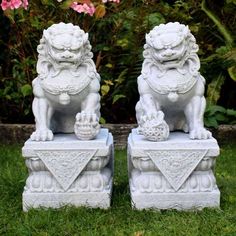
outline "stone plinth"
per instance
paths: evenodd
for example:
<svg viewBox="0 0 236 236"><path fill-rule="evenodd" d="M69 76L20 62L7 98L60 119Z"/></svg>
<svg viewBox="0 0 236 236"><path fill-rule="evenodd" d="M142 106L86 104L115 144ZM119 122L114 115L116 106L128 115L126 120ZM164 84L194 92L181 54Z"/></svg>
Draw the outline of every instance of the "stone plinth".
<svg viewBox="0 0 236 236"><path fill-rule="evenodd" d="M66 205L82 206L91 207L108 208L110 205L112 190L113 162L113 138L107 129L101 129L95 140L86 141L78 140L74 134L56 134L53 141L39 142L30 140L26 141L22 151L23 156L26 161L26 165L29 171L29 176L27 179L23 194L23 208L26 212L29 208L48 207L57 208Z"/></svg>
<svg viewBox="0 0 236 236"><path fill-rule="evenodd" d="M138 134L136 129L133 129L128 139L128 160L129 178L132 206L137 209L169 209L188 210L201 209L205 207L219 207L220 203L220 193L218 189L213 171L215 164L215 159L219 154L219 146L214 138L203 140L190 140L188 134L177 132L171 133L167 141L155 142L146 140L144 136Z"/></svg>

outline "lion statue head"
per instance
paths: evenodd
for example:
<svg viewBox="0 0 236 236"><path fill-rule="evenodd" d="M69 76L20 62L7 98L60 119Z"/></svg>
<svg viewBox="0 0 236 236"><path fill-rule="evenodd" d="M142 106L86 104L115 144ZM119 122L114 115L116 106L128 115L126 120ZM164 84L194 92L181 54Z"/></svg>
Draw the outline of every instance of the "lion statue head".
<svg viewBox="0 0 236 236"><path fill-rule="evenodd" d="M37 48L38 53L39 53L37 65L37 71L40 78L43 79L47 77L50 71L52 77L59 73L62 69L66 69L71 70L76 77L76 72L78 71L78 67L82 66L86 66L89 75L97 77L96 69L93 61L92 60L93 54L91 51L91 47L90 43L88 39L88 34L79 28L79 26L75 26L69 22L68 24L62 23L55 24L43 31L43 36L40 41L40 43Z"/></svg>
<svg viewBox="0 0 236 236"><path fill-rule="evenodd" d="M177 22L173 23L171 22L166 24L161 24L157 26L146 35L146 43L144 46L144 50L143 55L145 59L144 62L142 72L143 75L148 75L152 66L156 66L160 72L160 78L168 69L174 68L182 72L186 66L191 74L197 75L200 67L199 57L197 56L198 46L194 37L191 33L188 27L184 25Z"/></svg>

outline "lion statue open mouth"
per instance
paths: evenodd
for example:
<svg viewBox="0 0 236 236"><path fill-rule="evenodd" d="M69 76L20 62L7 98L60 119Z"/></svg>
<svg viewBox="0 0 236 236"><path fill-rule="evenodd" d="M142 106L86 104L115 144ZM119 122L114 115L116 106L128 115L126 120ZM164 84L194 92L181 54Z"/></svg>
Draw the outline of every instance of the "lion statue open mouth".
<svg viewBox="0 0 236 236"><path fill-rule="evenodd" d="M150 140L156 141L168 139L169 131L178 130L182 130L189 133L190 139L206 139L211 138L211 133L204 128L203 117L205 109L206 103L204 96L204 91L205 79L199 74L200 63L197 54L198 46L194 37L191 33L188 27L182 24L177 22L158 25L146 35L146 43L144 46L144 60L141 73L138 79L138 88L140 95L140 99L136 106L136 114L139 127L139 132L143 134ZM158 130L161 130L162 134L157 134Z"/></svg>
<svg viewBox="0 0 236 236"><path fill-rule="evenodd" d="M100 87L100 77L97 72L93 61L92 60L91 46L88 39L88 34L78 27L71 24L60 23L53 25L43 32L43 36L37 49L39 54L37 65L37 70L38 76L33 82L33 92L35 97L33 101L33 112L35 117L36 127L36 131L31 135L31 139L37 141L53 140L53 133L57 132L66 133L70 133L75 132L79 139L91 139L96 136L99 130L100 104L100 97L99 93Z"/></svg>

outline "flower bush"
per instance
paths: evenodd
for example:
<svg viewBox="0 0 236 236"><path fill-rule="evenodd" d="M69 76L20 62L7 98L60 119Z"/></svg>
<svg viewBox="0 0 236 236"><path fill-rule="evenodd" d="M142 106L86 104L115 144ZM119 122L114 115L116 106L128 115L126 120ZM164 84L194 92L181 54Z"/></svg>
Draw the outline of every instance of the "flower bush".
<svg viewBox="0 0 236 236"><path fill-rule="evenodd" d="M22 8L27 9L28 5L28 0L22 0L24 1L18 0L9 0L11 1L6 0L2 0L1 7L3 11L4 9L4 11L8 9L13 10L13 9L17 9L21 7L24 7Z"/></svg>
<svg viewBox="0 0 236 236"><path fill-rule="evenodd" d="M206 95L208 105L206 115L207 126L216 126L222 123L235 123L236 114L232 109L236 109L236 45L235 41L236 23L236 0L222 0L219 4L212 0L204 0L200 1L188 0L184 1L180 0L169 1L147 0L91 0L27 0L2 0L0 13L0 104L5 104L1 107L0 122L8 122L33 123L33 116L31 110L31 104L33 99L31 82L37 75L35 70L37 58L37 53L36 49L44 29L55 23L63 22L76 24L89 33L89 39L91 43L97 69L101 77L101 112L104 122L117 123L136 123L134 108L139 96L137 89L137 78L140 74L143 60L142 52L145 41L145 33L149 32L153 27L162 23L178 21L189 26L196 39L200 49L198 53L201 61L201 72L206 80Z"/></svg>
<svg viewBox="0 0 236 236"><path fill-rule="evenodd" d="M88 14L91 16L93 16L96 11L96 7L97 5L99 10L102 6L102 8L105 9L103 4L107 3L108 2L113 2L118 3L121 1L119 0L103 0L99 1L93 0L95 1L85 0L74 1L68 0L64 4L68 6L74 10L79 13L83 13ZM2 0L1 7L3 11L11 9L10 10L21 8L27 9L29 4L28 1L29 0ZM105 11L104 10L100 16L103 17L105 13ZM62 0L57 0L57 2L62 2Z"/></svg>

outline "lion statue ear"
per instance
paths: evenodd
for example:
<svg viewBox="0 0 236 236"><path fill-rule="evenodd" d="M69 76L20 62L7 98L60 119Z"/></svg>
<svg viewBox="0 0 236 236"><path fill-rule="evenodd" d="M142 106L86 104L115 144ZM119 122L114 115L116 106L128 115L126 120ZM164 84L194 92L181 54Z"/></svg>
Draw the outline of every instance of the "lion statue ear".
<svg viewBox="0 0 236 236"><path fill-rule="evenodd" d="M48 30L43 30L43 38L48 39L49 38L49 34Z"/></svg>
<svg viewBox="0 0 236 236"><path fill-rule="evenodd" d="M145 35L146 43L152 47L153 46L152 43L152 39L150 35L148 34Z"/></svg>
<svg viewBox="0 0 236 236"><path fill-rule="evenodd" d="M83 43L85 44L88 40L88 33L85 33L83 37Z"/></svg>
<svg viewBox="0 0 236 236"><path fill-rule="evenodd" d="M190 34L191 34L191 33L188 26L184 26L183 30L183 34L186 36Z"/></svg>

